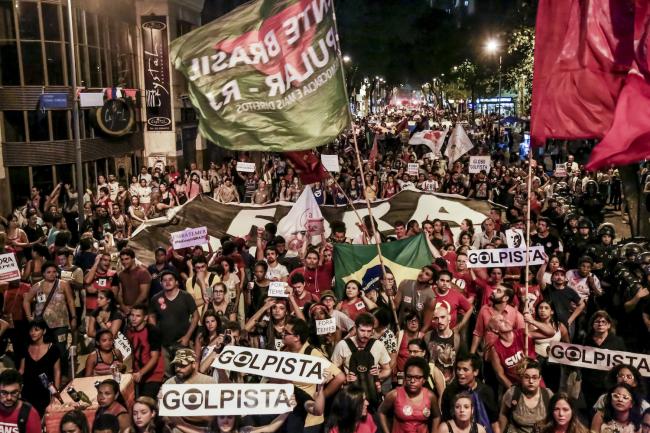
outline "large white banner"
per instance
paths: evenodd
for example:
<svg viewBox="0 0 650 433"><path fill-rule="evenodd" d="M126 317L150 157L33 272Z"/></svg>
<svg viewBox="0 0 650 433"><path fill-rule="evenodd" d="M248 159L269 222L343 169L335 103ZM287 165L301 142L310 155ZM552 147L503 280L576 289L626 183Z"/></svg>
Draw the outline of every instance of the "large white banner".
<svg viewBox="0 0 650 433"><path fill-rule="evenodd" d="M318 384L324 381L323 373L331 364L330 360L313 356L288 352L281 352L262 349L257 349L235 346L226 346L213 362L211 367L227 370L296 382Z"/></svg>
<svg viewBox="0 0 650 433"><path fill-rule="evenodd" d="M198 245L202 245L207 243L207 227L199 227L197 228L191 228L181 231L171 233L171 237L172 245L175 250L183 248L192 247Z"/></svg>
<svg viewBox="0 0 650 433"><path fill-rule="evenodd" d="M290 401L294 391L293 384L163 384L160 394L159 403L159 415L170 417L243 415L256 414L264 415L285 413L293 410Z"/></svg>
<svg viewBox="0 0 650 433"><path fill-rule="evenodd" d="M613 367L620 364L628 364L634 366L640 373L643 377L650 377L650 355L628 352L603 349L569 343L556 342L551 344L549 356L550 362L584 368L602 370L609 370Z"/></svg>
<svg viewBox="0 0 650 433"><path fill-rule="evenodd" d="M468 267L472 268L485 267L517 267L526 265L526 250L522 248L500 248L496 249L468 250ZM535 246L528 249L529 252L528 265L540 265L544 263L544 251L542 246Z"/></svg>

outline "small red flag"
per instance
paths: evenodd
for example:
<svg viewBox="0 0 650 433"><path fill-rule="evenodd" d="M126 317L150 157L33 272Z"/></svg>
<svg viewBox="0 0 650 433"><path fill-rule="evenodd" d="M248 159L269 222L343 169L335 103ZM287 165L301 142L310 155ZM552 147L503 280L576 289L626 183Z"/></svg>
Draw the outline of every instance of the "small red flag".
<svg viewBox="0 0 650 433"><path fill-rule="evenodd" d="M310 150L306 150L304 151L300 151L286 152L285 154L293 168L303 184L310 184L318 182L329 177L329 173L325 168L316 154Z"/></svg>

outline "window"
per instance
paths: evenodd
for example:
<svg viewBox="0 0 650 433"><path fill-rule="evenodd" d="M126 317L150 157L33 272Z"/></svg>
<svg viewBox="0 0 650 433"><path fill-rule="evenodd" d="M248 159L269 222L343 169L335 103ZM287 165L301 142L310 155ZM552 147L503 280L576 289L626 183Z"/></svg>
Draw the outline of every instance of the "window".
<svg viewBox="0 0 650 433"><path fill-rule="evenodd" d="M0 39L16 39L13 12L13 6L11 1L0 0Z"/></svg>
<svg viewBox="0 0 650 433"><path fill-rule="evenodd" d="M70 125L68 119L68 112L65 110L52 110L51 112L52 122L53 140L66 140L70 139L69 133L70 129Z"/></svg>
<svg viewBox="0 0 650 433"><path fill-rule="evenodd" d="M25 125L23 111L3 111L4 125L4 140L7 142L26 142Z"/></svg>
<svg viewBox="0 0 650 433"><path fill-rule="evenodd" d="M94 48L88 47L89 56L90 78L90 86L98 87L102 87L101 68L100 55L100 51L98 48Z"/></svg>
<svg viewBox="0 0 650 433"><path fill-rule="evenodd" d="M29 42L21 41L22 59L23 65L25 66L23 69L25 85L44 85L44 74L42 56L41 42Z"/></svg>
<svg viewBox="0 0 650 433"><path fill-rule="evenodd" d="M61 32L59 18L59 6L55 4L42 3L41 5L43 24L44 39L51 41L60 41L61 37Z"/></svg>
<svg viewBox="0 0 650 433"><path fill-rule="evenodd" d="M98 36L97 32L98 30L96 20L96 15L86 12L86 19L87 41L88 46L99 46L98 40Z"/></svg>
<svg viewBox="0 0 650 433"><path fill-rule="evenodd" d="M18 57L17 46L16 42L10 41L5 42L0 42L0 85L20 85L20 79Z"/></svg>
<svg viewBox="0 0 650 433"><path fill-rule="evenodd" d="M49 133L48 120L47 112L45 113L39 110L27 111L28 115L28 124L30 140L31 142L42 141L50 141Z"/></svg>
<svg viewBox="0 0 650 433"><path fill-rule="evenodd" d="M61 43L46 42L45 45L48 76L48 85L65 85L63 71L63 58L61 53L62 47Z"/></svg>
<svg viewBox="0 0 650 433"><path fill-rule="evenodd" d="M24 1L17 1L16 9L18 16L20 35L21 39L26 40L40 40L41 38L39 20L38 4Z"/></svg>

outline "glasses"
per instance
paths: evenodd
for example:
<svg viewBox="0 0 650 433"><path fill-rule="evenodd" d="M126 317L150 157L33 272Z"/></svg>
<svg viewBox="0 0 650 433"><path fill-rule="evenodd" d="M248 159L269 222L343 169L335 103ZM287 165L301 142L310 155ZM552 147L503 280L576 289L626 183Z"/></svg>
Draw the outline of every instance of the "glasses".
<svg viewBox="0 0 650 433"><path fill-rule="evenodd" d="M10 391L0 390L0 397L8 397L10 396L15 398L19 397L21 392L20 390Z"/></svg>
<svg viewBox="0 0 650 433"><path fill-rule="evenodd" d="M611 395L613 399L621 401L630 401L632 398L632 396L628 394L622 394L614 392Z"/></svg>
<svg viewBox="0 0 650 433"><path fill-rule="evenodd" d="M598 319L593 321L594 324L609 324L610 322L608 320L604 319Z"/></svg>
<svg viewBox="0 0 650 433"><path fill-rule="evenodd" d="M415 382L424 379L424 376L422 375L407 375L406 374L405 379L407 382Z"/></svg>

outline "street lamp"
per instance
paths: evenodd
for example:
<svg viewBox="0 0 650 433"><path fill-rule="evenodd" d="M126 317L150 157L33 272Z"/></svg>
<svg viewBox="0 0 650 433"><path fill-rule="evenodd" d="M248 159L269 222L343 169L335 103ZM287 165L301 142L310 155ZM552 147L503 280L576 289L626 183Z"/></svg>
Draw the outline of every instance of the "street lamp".
<svg viewBox="0 0 650 433"><path fill-rule="evenodd" d="M486 43L485 50L488 54L493 55L498 53L499 57L498 77L498 91L497 114L497 118L500 124L500 116L501 94L501 78L502 62L502 58L500 50L500 42L495 39L489 39Z"/></svg>
<svg viewBox="0 0 650 433"><path fill-rule="evenodd" d="M352 62L351 61L351 57L348 55L344 55L343 58L343 62L346 63Z"/></svg>

